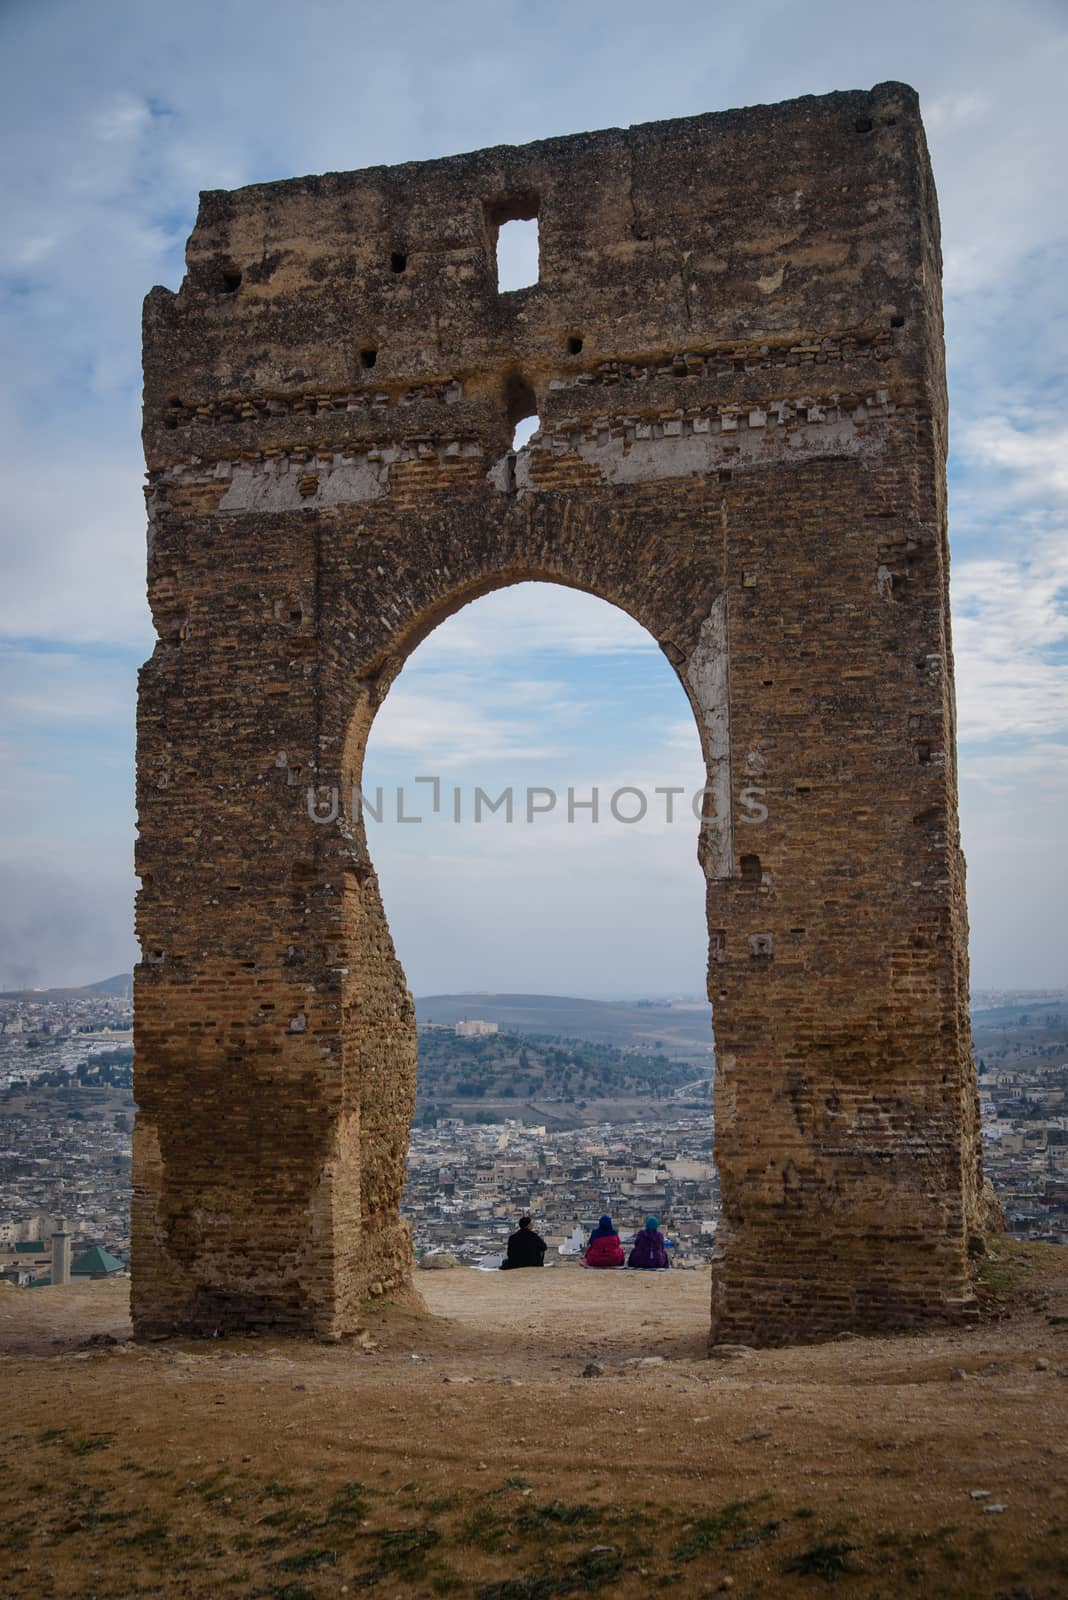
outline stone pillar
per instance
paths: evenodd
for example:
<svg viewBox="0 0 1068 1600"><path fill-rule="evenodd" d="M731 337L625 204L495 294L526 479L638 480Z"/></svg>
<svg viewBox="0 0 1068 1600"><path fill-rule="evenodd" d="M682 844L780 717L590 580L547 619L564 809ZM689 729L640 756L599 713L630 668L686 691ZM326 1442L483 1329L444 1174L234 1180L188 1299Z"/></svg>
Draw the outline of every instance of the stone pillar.
<svg viewBox="0 0 1068 1600"><path fill-rule="evenodd" d="M58 1217L57 1226L51 1237L52 1249L52 1268L51 1277L52 1287L68 1284L71 1280L71 1247L72 1235L66 1230L66 1217Z"/></svg>

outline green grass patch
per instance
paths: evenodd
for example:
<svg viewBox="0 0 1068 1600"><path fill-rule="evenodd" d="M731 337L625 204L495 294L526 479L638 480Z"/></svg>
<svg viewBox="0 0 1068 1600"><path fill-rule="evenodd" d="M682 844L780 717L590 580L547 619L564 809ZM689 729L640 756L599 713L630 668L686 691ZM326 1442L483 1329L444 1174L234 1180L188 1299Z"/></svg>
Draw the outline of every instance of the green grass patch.
<svg viewBox="0 0 1068 1600"><path fill-rule="evenodd" d="M461 1543L472 1545L490 1553L497 1551L503 1538L509 1527L508 1522L496 1513L490 1505L484 1504L472 1513L463 1524L460 1533Z"/></svg>
<svg viewBox="0 0 1068 1600"><path fill-rule="evenodd" d="M167 1526L161 1522L152 1522L136 1532L124 1536L118 1541L122 1546L147 1550L160 1550L168 1543L170 1535Z"/></svg>
<svg viewBox="0 0 1068 1600"><path fill-rule="evenodd" d="M972 1274L976 1282L998 1298L1011 1298L1023 1287L1023 1280L1031 1269L1031 1262L1019 1256L988 1255L979 1259Z"/></svg>
<svg viewBox="0 0 1068 1600"><path fill-rule="evenodd" d="M850 1561L848 1557L862 1547L843 1540L821 1540L815 1542L806 1550L786 1561L782 1569L784 1573L792 1573L802 1576L815 1576L834 1583L841 1575L862 1573L863 1569Z"/></svg>
<svg viewBox="0 0 1068 1600"><path fill-rule="evenodd" d="M356 1577L355 1582L359 1587L372 1587L386 1577L395 1577L409 1582L425 1577L427 1560L431 1552L441 1539L440 1531L431 1527L410 1527L386 1531L378 1536L374 1565Z"/></svg>
<svg viewBox="0 0 1068 1600"><path fill-rule="evenodd" d="M110 1448L114 1438L113 1433L101 1433L84 1436L78 1436L64 1441L63 1448L72 1456L80 1458Z"/></svg>
<svg viewBox="0 0 1068 1600"><path fill-rule="evenodd" d="M568 1505L556 1500L541 1506L531 1508L519 1516L516 1522L516 1529L522 1534L535 1537L554 1537L564 1529L570 1530L596 1528L604 1518L599 1509L587 1504ZM581 1536L572 1531L571 1537Z"/></svg>
<svg viewBox="0 0 1068 1600"><path fill-rule="evenodd" d="M334 1493L327 1507L323 1520L324 1524L336 1523L343 1525L358 1524L366 1520L370 1508L366 1497L369 1492L361 1482L353 1481L341 1485Z"/></svg>
<svg viewBox="0 0 1068 1600"><path fill-rule="evenodd" d="M293 1497L297 1492L294 1487L274 1480L268 1480L263 1486L262 1491L263 1495L271 1499L282 1501Z"/></svg>
<svg viewBox="0 0 1068 1600"><path fill-rule="evenodd" d="M270 1528L285 1528L299 1525L303 1520L303 1514L296 1508L283 1508L264 1515L259 1519L259 1525Z"/></svg>
<svg viewBox="0 0 1068 1600"><path fill-rule="evenodd" d="M455 1492L436 1497L427 1502L426 1509L430 1514L439 1515L454 1510L462 1504L462 1496L458 1493Z"/></svg>
<svg viewBox="0 0 1068 1600"><path fill-rule="evenodd" d="M743 1528L735 1539L726 1546L729 1551L740 1551L754 1548L772 1541L779 1536L781 1521L772 1520L764 1523Z"/></svg>
<svg viewBox="0 0 1068 1600"><path fill-rule="evenodd" d="M586 1551L562 1567L558 1572L521 1576L482 1586L477 1591L478 1600L553 1600L558 1597L595 1592L616 1580L622 1572L624 1558L614 1549Z"/></svg>
<svg viewBox="0 0 1068 1600"><path fill-rule="evenodd" d="M303 1572L325 1566L336 1566L342 1552L335 1549L325 1548L313 1548L280 1559L277 1563L279 1570L293 1572Z"/></svg>
<svg viewBox="0 0 1068 1600"><path fill-rule="evenodd" d="M707 1551L720 1547L728 1537L737 1541L750 1526L750 1512L767 1497L761 1496L754 1499L731 1503L709 1516L696 1519L683 1530L689 1534L672 1552L672 1559L677 1563L688 1563Z"/></svg>

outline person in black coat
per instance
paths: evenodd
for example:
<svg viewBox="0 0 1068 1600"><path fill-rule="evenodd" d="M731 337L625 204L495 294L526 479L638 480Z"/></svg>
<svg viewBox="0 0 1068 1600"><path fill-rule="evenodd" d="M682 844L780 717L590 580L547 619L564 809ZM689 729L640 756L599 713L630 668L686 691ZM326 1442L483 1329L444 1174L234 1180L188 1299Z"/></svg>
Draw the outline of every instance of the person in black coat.
<svg viewBox="0 0 1068 1600"><path fill-rule="evenodd" d="M501 1270L530 1267L542 1267L547 1246L545 1241L533 1230L531 1216L524 1216L519 1219L518 1230L509 1237L506 1258L501 1264Z"/></svg>

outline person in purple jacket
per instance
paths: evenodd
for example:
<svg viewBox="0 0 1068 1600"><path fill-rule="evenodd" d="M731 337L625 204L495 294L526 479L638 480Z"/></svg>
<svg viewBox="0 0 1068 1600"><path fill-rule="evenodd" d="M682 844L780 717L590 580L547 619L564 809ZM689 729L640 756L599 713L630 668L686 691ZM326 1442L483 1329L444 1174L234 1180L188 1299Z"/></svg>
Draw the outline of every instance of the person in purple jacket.
<svg viewBox="0 0 1068 1600"><path fill-rule="evenodd" d="M671 1266L663 1236L660 1232L658 1218L650 1214L645 1220L645 1225L636 1235L628 1259L628 1266L632 1268L647 1269L663 1269Z"/></svg>

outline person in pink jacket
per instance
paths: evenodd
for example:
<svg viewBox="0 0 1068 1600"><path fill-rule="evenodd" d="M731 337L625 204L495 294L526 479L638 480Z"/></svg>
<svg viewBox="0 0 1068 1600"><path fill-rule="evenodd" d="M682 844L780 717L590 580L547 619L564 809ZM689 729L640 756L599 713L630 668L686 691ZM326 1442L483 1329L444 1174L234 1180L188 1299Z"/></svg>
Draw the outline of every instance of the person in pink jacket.
<svg viewBox="0 0 1068 1600"><path fill-rule="evenodd" d="M623 1267L625 1263L624 1254L618 1233L609 1215L603 1215L592 1233L584 1255L585 1264L590 1267L603 1268Z"/></svg>

